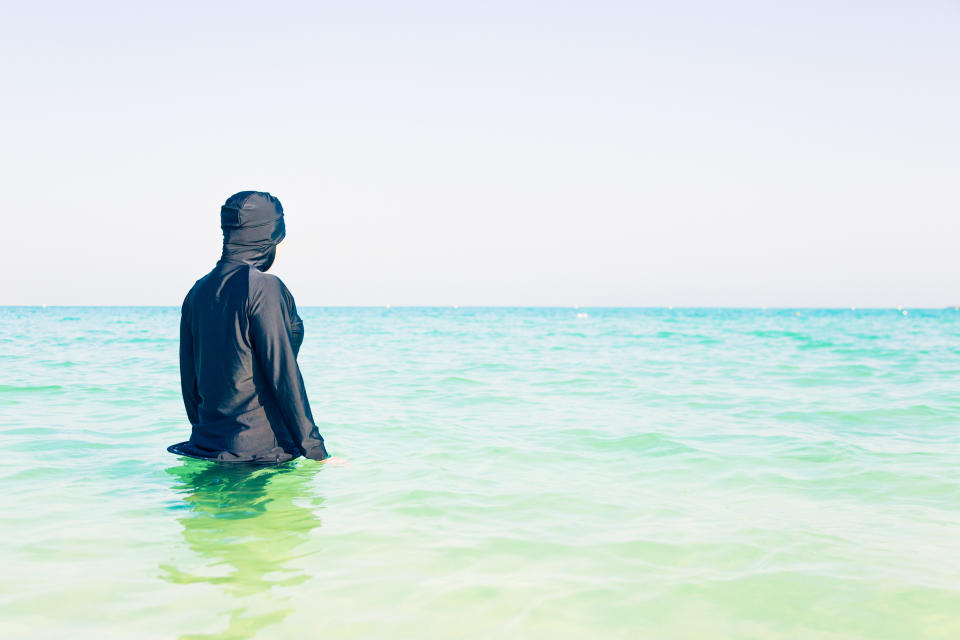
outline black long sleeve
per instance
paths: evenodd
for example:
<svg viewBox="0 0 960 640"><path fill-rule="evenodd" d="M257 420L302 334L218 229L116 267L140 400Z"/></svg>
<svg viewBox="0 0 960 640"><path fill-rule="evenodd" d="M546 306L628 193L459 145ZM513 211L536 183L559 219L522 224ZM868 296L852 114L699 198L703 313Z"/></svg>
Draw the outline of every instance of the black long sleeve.
<svg viewBox="0 0 960 640"><path fill-rule="evenodd" d="M181 309L179 359L182 396L189 422L193 425L199 424L198 408L200 401L198 390L196 366L194 355L194 344L189 313L189 304L190 296L188 292Z"/></svg>
<svg viewBox="0 0 960 640"><path fill-rule="evenodd" d="M324 446L324 442L314 422L296 355L302 336L302 332L292 296L280 280L272 275L265 274L256 279L256 286L251 283L249 309L251 345L257 362L273 393L291 437L300 448L303 456L321 461L329 456Z"/></svg>

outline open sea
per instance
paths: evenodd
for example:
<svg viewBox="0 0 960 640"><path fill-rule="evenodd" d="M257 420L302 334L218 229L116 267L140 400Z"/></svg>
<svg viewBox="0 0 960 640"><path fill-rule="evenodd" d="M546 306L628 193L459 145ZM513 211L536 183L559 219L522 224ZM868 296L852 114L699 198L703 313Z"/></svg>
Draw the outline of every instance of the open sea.
<svg viewBox="0 0 960 640"><path fill-rule="evenodd" d="M953 310L813 310L493 308L301 308L307 334L299 359L316 419L330 452L348 463L339 467L305 460L274 468L237 468L172 456L164 448L190 435L180 396L177 358L179 308L0 308L0 638L114 638L615 639L960 639L960 312Z"/></svg>

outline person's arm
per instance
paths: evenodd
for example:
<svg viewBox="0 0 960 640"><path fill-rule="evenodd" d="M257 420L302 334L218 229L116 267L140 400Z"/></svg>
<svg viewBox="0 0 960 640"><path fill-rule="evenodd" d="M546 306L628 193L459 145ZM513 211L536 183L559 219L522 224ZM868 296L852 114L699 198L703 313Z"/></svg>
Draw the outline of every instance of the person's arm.
<svg viewBox="0 0 960 640"><path fill-rule="evenodd" d="M195 365L193 338L189 313L189 307L190 293L187 294L181 310L179 358L180 364L181 388L186 412L191 425L197 425L199 421L198 412L198 406L200 400L197 385L197 376Z"/></svg>
<svg viewBox="0 0 960 640"><path fill-rule="evenodd" d="M265 273L256 286L251 286L250 301L250 331L252 344L256 359L277 401L287 428L294 442L300 447L302 455L315 460L322 460L330 456L325 448L323 439L314 423L302 377L297 361L292 336L292 327L294 306L292 297L278 278Z"/></svg>

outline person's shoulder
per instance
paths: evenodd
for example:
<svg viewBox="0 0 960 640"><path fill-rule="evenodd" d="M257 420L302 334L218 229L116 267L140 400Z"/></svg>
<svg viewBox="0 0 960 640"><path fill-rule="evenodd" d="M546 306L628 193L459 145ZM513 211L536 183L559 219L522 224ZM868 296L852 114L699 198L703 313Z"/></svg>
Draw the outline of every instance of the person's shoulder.
<svg viewBox="0 0 960 640"><path fill-rule="evenodd" d="M292 296L287 288L280 278L273 274L263 272L251 265L249 274L250 292L251 299L282 299L286 301L292 298Z"/></svg>
<svg viewBox="0 0 960 640"><path fill-rule="evenodd" d="M196 291L204 280L208 277L204 276L196 280L184 297L182 304L182 308L187 309L191 301L194 296Z"/></svg>
<svg viewBox="0 0 960 640"><path fill-rule="evenodd" d="M281 291L287 289L280 278L273 274L264 272L251 265L249 268L249 279L251 286L255 286L265 291Z"/></svg>

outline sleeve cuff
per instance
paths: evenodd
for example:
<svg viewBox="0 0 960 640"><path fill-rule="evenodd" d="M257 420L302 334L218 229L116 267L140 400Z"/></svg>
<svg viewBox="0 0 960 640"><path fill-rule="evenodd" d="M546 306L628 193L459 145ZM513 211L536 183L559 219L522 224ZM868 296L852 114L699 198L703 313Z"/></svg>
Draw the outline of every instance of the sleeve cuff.
<svg viewBox="0 0 960 640"><path fill-rule="evenodd" d="M330 455L325 448L324 444L322 442L311 446L309 448L305 448L304 455L307 458L320 461L330 457Z"/></svg>

